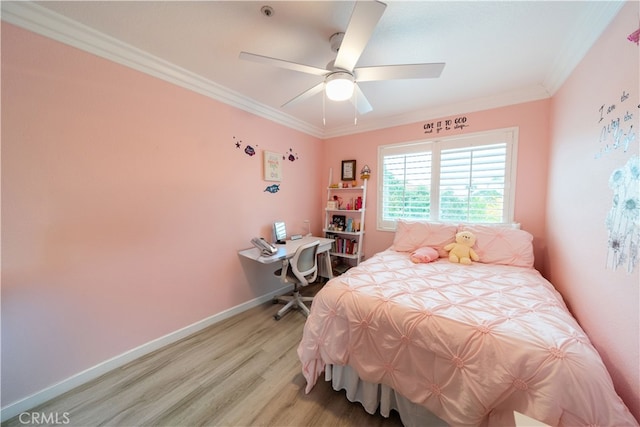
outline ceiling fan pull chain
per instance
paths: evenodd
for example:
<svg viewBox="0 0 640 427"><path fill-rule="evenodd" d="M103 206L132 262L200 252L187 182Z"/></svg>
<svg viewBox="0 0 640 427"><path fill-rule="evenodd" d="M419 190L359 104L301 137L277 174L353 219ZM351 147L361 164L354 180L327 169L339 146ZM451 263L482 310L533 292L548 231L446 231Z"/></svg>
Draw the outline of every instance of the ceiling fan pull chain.
<svg viewBox="0 0 640 427"><path fill-rule="evenodd" d="M326 90L324 90L322 96L322 103L323 121L323 126L326 126L326 119L325 106ZM326 87L326 84L325 85Z"/></svg>
<svg viewBox="0 0 640 427"><path fill-rule="evenodd" d="M357 112L358 114L357 103L358 99L357 98L357 92L359 91L355 90L353 95L354 99L353 106L354 104L354 126L357 125Z"/></svg>
<svg viewBox="0 0 640 427"><path fill-rule="evenodd" d="M374 110L366 96L358 86L357 82L368 82L403 79L422 79L439 77L445 65L444 63L416 63L357 67L360 58L371 38L387 6L382 1L372 1L356 0L346 30L333 34L329 39L331 50L337 53L335 59L331 61L323 68L242 51L239 55L239 59L274 66L323 78L323 80L285 103L281 107L292 105L315 96L321 91L323 92L323 126L326 127L326 98L330 101L345 101L350 99L354 101L354 127L358 122L358 115L364 115ZM261 10L264 15L274 15L273 9L265 5ZM352 97L354 91L358 93L356 97Z"/></svg>

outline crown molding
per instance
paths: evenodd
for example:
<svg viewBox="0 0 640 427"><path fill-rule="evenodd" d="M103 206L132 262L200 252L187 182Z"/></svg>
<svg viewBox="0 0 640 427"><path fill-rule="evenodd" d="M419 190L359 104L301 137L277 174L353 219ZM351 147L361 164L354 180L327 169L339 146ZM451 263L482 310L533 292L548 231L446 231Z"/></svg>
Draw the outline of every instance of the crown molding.
<svg viewBox="0 0 640 427"><path fill-rule="evenodd" d="M624 5L625 1L594 1L590 3L590 12L581 20L575 23L574 28L567 28L567 30L578 36L570 37L566 43L558 49L554 63L550 71L542 84L552 96L559 90L562 85L616 16Z"/></svg>
<svg viewBox="0 0 640 427"><path fill-rule="evenodd" d="M125 43L31 2L2 2L2 20L33 32L155 77L203 95L213 99L315 137L322 138L324 134L323 130L273 108L267 106L194 73Z"/></svg>
<svg viewBox="0 0 640 427"><path fill-rule="evenodd" d="M343 126L324 133L325 139L387 128L424 122L449 116L456 115L463 115L473 112L496 108L549 98L550 94L542 85L536 85L530 87L492 96L484 97L449 105L417 111L406 114L380 119L373 123Z"/></svg>
<svg viewBox="0 0 640 427"><path fill-rule="evenodd" d="M574 37L559 50L551 71L541 84L507 93L381 119L369 124L347 125L330 130L315 126L261 103L185 69L118 40L29 1L1 2L2 20L44 36L155 77L290 128L321 139L347 135L414 123L455 114L461 114L552 97L624 5L624 1L592 2L592 11L571 30L581 37Z"/></svg>

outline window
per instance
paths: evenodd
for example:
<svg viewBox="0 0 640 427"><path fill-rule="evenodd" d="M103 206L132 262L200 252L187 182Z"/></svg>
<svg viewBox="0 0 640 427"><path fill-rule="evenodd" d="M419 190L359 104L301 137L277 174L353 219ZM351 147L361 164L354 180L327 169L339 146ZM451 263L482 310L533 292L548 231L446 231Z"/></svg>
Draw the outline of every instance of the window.
<svg viewBox="0 0 640 427"><path fill-rule="evenodd" d="M379 161L378 230L395 230L395 219L405 219L483 223L507 223L513 221L513 194L515 187L515 161L517 141L517 129L506 129L435 140L383 146L379 147Z"/></svg>

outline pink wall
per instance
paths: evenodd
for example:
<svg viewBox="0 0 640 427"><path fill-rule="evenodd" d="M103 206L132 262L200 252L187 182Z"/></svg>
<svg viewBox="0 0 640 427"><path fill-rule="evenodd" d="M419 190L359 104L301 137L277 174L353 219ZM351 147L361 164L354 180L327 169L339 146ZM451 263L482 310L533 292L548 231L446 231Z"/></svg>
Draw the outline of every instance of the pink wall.
<svg viewBox="0 0 640 427"><path fill-rule="evenodd" d="M549 256L547 261L550 277L599 351L613 379L617 390L635 417L640 421L640 309L640 265L627 274L626 264L616 269L606 263L609 254L606 218L611 208L614 193L608 184L613 171L624 166L630 156L638 156L639 102L639 68L640 58L638 46L628 41L626 36L638 29L639 2L628 2L562 87L553 98L547 215ZM621 118L621 143L630 132L634 134L627 149L615 147L614 133L602 135L603 126ZM636 179L634 189L636 200L640 200L640 187ZM634 222L638 227L638 213L636 209Z"/></svg>
<svg viewBox="0 0 640 427"><path fill-rule="evenodd" d="M321 212L319 159L323 156L320 140L119 65L31 33L2 22L2 407L131 349L276 289L277 280L255 281L244 270L236 250L250 246L250 237L259 234L267 237L273 219L284 219L294 233L306 232L305 219L310 219L315 231L320 231ZM280 191L274 195L263 191L269 183L262 180L262 150L286 153L291 148L298 157L294 162L285 161ZM252 158L242 151L248 143L258 152Z"/></svg>
<svg viewBox="0 0 640 427"><path fill-rule="evenodd" d="M266 237L271 221L284 218L292 232L306 232L303 219L311 219L313 231L320 232L322 205L330 166L338 178L341 159L355 159L374 168L368 195L365 247L367 257L391 245L393 233L376 231L377 149L378 145L432 138L424 133L423 124L460 116L445 117L393 128L321 141L129 69L2 23L2 407L135 347L271 291L275 283L256 280L236 254L257 233ZM631 273L606 268L607 238L604 222L612 200L607 178L637 149L637 139L626 153L617 150L594 160L600 148L599 106L618 102L623 90L630 94L629 105L638 105L638 48L624 39L637 28L638 3L630 2L553 100L544 100L466 114L468 128L441 132L445 136L508 127L519 127L518 166L515 220L535 236L536 267L553 280L600 351L620 393L636 417L640 419L638 359L638 267ZM262 180L262 150L285 152L292 148L299 158L294 162L285 162L282 190L274 195L263 191L267 183ZM589 236L574 246L570 257L565 248L578 236ZM255 147L258 155L251 157L242 152L247 143ZM633 110L636 130L640 112Z"/></svg>
<svg viewBox="0 0 640 427"><path fill-rule="evenodd" d="M534 235L536 267L544 272L544 261L546 251L544 207L546 200L548 144L549 99L436 119L427 119L423 122L325 140L326 160L324 170L333 169L334 181L339 180L341 160L356 159L358 171L365 164L369 164L373 171L369 184L365 222L365 235L364 252L367 257L390 246L394 236L392 232L376 230L377 214L377 154L378 146L402 142L417 141L509 127L519 127L519 132L515 216L515 221L521 223L521 227ZM444 130L438 133L425 134L424 125L450 119L454 121L459 117L466 117L467 128Z"/></svg>

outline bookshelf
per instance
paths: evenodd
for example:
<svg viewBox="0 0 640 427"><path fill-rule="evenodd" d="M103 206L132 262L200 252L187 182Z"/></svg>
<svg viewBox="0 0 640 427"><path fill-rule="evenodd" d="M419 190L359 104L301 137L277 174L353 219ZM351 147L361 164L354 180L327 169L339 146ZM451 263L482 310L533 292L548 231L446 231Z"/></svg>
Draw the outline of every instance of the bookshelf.
<svg viewBox="0 0 640 427"><path fill-rule="evenodd" d="M349 268L361 262L363 258L364 226L366 207L367 179L364 179L361 186L338 187L330 185L327 189L327 202L325 208L325 216L323 232L326 237L334 240L330 254L335 273L341 274Z"/></svg>

